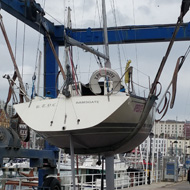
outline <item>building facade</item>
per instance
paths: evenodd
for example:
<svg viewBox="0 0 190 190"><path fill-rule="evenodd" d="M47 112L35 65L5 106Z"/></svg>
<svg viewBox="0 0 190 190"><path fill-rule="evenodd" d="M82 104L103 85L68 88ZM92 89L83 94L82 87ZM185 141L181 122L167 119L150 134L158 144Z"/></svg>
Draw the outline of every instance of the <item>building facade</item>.
<svg viewBox="0 0 190 190"><path fill-rule="evenodd" d="M141 149L143 154L143 157L146 157L146 154L149 154L151 149L151 153L156 154L154 155L159 154L161 156L167 156L168 148L168 144L166 143L168 143L167 139L161 138L155 138L155 135L151 140L149 136L141 145ZM151 141L151 145L150 143Z"/></svg>
<svg viewBox="0 0 190 190"><path fill-rule="evenodd" d="M143 157L144 158L149 157L150 153L151 153L152 156L162 158L160 157L167 156L177 156L181 157L190 155L190 140L184 140L186 139L178 140L173 139L155 138L155 136L150 140L149 136L140 146ZM151 141L151 145L150 143Z"/></svg>
<svg viewBox="0 0 190 190"><path fill-rule="evenodd" d="M190 141L190 121L186 121L186 123L184 125L184 133L185 139L189 139Z"/></svg>
<svg viewBox="0 0 190 190"><path fill-rule="evenodd" d="M167 143L168 147L167 146L168 151L168 155L177 156L190 155L190 141L185 139L181 140L177 139L178 140L171 139L167 139Z"/></svg>
<svg viewBox="0 0 190 190"><path fill-rule="evenodd" d="M163 121L155 122L155 123L153 127L153 132L157 138L166 138L181 139L185 137L184 128L184 126L185 122L178 121L172 120L165 120L167 121Z"/></svg>
<svg viewBox="0 0 190 190"><path fill-rule="evenodd" d="M173 120L166 120L168 121L163 121L155 122L154 126L153 127L152 132L154 135L151 141L149 136L141 145L143 153L143 155L151 153L155 155L164 156L179 156L181 157L185 155L190 155L190 122L177 121Z"/></svg>

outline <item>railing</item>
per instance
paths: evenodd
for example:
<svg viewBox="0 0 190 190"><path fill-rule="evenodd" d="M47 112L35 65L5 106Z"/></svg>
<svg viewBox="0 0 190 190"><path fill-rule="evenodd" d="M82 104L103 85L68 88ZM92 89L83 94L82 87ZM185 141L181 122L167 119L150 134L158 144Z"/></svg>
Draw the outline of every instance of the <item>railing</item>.
<svg viewBox="0 0 190 190"><path fill-rule="evenodd" d="M145 184L146 178L146 172L142 171L144 172L127 172L115 173L115 182L114 180L115 188L116 190L125 188L129 188L135 186L137 186ZM84 174L80 175L76 175L76 179L75 177L76 183L76 189L85 190L91 189L94 190L100 190L101 188L101 174ZM58 177L61 179L61 185L65 187L63 188L66 190L71 190L72 188L72 176L70 175L66 175ZM106 187L106 183L105 176L103 176L104 180L103 178L104 189Z"/></svg>
<svg viewBox="0 0 190 190"><path fill-rule="evenodd" d="M143 97L148 97L150 89L151 84L150 80L150 76L149 76L144 73L133 67L132 76L131 75L132 79L131 78L132 85L130 86L133 86L133 91L131 92L135 93L135 95Z"/></svg>
<svg viewBox="0 0 190 190"><path fill-rule="evenodd" d="M115 173L115 178L114 185L116 190L127 188L131 188L131 187L143 185L147 184L147 175L146 171L142 171L140 172L121 172ZM76 190L100 190L102 181L101 178L101 173L99 174L80 174L75 177ZM23 190L23 184L26 188L27 183L25 182L28 182L28 186L32 186L37 189L37 185L32 185L33 180L32 179L34 178L24 177L18 177L14 178L0 178L0 184L2 184L2 188L0 185L0 189L6 190L11 189L11 185L17 188L14 188L18 190ZM62 189L67 190L73 190L72 175L68 174L63 174L59 176L53 176L59 178L60 180L62 188ZM161 169L157 171L151 172L151 182L160 182L161 180L161 175L162 177ZM103 179L104 189L106 189L106 183L105 176L104 174ZM37 180L35 184L38 184ZM44 188L39 188L42 189Z"/></svg>
<svg viewBox="0 0 190 190"><path fill-rule="evenodd" d="M24 189L26 189L26 187L31 187L37 188L38 186L38 181L34 181L36 180L36 177L17 177L15 178L0 178L0 190L23 190L23 186L24 187L25 187Z"/></svg>

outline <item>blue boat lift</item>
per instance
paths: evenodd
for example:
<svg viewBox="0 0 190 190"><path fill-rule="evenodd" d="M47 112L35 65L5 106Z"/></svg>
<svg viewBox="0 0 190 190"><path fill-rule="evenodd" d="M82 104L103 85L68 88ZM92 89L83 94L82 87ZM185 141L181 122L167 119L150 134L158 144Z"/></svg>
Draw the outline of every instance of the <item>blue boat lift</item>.
<svg viewBox="0 0 190 190"><path fill-rule="evenodd" d="M4 0L0 0L1 8L7 12L23 22L35 30L40 32L40 33L44 34L44 46L45 50L44 65L44 96L49 96L53 98L57 96L56 87L51 87L56 85L56 77L58 73L58 65L47 38L45 34L47 32L51 37L55 50L58 56L59 48L60 46L64 46L66 41L65 40L64 32L70 37L80 42L89 45L103 45L103 28L70 29L66 29L64 25L55 25L50 21L44 17L45 13L41 6L34 0L28 0L22 1L18 0L10 1ZM150 25L142 26L144 25L134 26L112 27L108 28L108 40L109 44L139 43L158 42L165 42L170 41L171 38L175 29L175 24L164 24L160 25ZM39 185L41 186L43 182L43 177L48 174L55 173L56 171L56 162L58 158L58 149L53 146L51 148L47 148L47 150L25 150L20 148L15 150L13 146L11 149L4 148L0 148L1 155L0 156L0 164L2 167L3 157L16 158L16 157L23 158L30 158L31 167L37 167L41 168L39 171ZM183 23L180 27L175 40L178 41L185 41L190 40L190 23ZM113 157L107 157L106 165L108 166L113 165ZM110 190L114 188L112 177L110 177L111 182L112 183L108 184ZM48 160L48 164L49 168L44 169L44 160ZM71 154L74 155L74 148L72 145L72 136L71 138ZM109 173L113 173L113 167L106 167L110 169ZM72 171L74 171L73 166L72 164Z"/></svg>

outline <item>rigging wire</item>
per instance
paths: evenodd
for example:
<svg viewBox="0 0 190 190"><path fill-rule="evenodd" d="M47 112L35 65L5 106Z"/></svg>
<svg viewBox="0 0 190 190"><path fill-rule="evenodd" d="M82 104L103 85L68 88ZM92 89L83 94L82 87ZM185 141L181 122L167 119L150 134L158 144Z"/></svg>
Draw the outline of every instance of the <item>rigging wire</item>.
<svg viewBox="0 0 190 190"><path fill-rule="evenodd" d="M45 14L52 18L53 19L58 23L62 25L64 24L62 22L58 20L49 13L46 11L45 10Z"/></svg>
<svg viewBox="0 0 190 190"><path fill-rule="evenodd" d="M80 62L79 49L77 48L73 49L76 51L75 58L77 63L76 67L77 65L77 71L80 73L81 72L80 67ZM74 7L75 3L74 1L76 0L73 0L73 9L72 7L73 12L74 22L71 24L75 23L74 24L76 28L76 16L75 5ZM81 81L81 78L80 79Z"/></svg>
<svg viewBox="0 0 190 190"><path fill-rule="evenodd" d="M94 15L94 20L93 27L97 26L96 25L96 17L97 13L100 19L100 16L99 8L98 4L98 0L96 0L96 7L98 7L93 10L95 10ZM91 65L92 61L92 56L94 55L90 54L90 60L88 74L88 81L90 79L91 71L92 63ZM101 63L100 58L95 55L94 56L94 57L96 61L100 68L102 68L102 64ZM100 24L101 26L101 23ZM92 37L93 39L93 36ZM98 49L98 46L97 47Z"/></svg>
<svg viewBox="0 0 190 190"><path fill-rule="evenodd" d="M71 3L70 0L68 0L68 4L66 7L66 1L64 1L64 5L65 15L64 25L68 27L66 28L70 28L71 26L71 16L69 16L68 13L66 17L66 13L69 11L73 11L74 17L75 22L74 23L76 28L76 15L75 11L74 0L71 2L73 2L72 6L72 10L70 7L71 7ZM71 48L72 60L74 63L73 52L74 51L76 50L77 54L76 52L77 62L75 69L74 67L75 71L75 75L79 67L80 70L80 65L78 68L79 58L79 53L78 48L73 50L73 48ZM63 54L65 55L65 63L67 62L67 58L66 58L68 54L68 53ZM65 52L67 51L65 48ZM68 20L69 18L70 20L70 21ZM68 10L69 9L71 10ZM73 23L72 24L73 26ZM77 75L76 76L77 78Z"/></svg>
<svg viewBox="0 0 190 190"><path fill-rule="evenodd" d="M78 81L77 77L76 72L74 65L72 54L71 50L69 47L69 52L70 60L72 71L72 76L75 84L75 88L78 95L79 94L77 84L77 79Z"/></svg>
<svg viewBox="0 0 190 190"><path fill-rule="evenodd" d="M15 55L15 61L16 59L17 48L17 44L18 30L18 19L16 19L16 27L15 40L15 53L14 57Z"/></svg>
<svg viewBox="0 0 190 190"><path fill-rule="evenodd" d="M117 22L116 14L115 1L113 0L109 3L111 3L111 6L113 15L116 28L118 27ZM123 74L122 69L121 57L120 50L120 46L121 45L117 44L118 58L119 59L120 71L121 76L122 76L122 72Z"/></svg>
<svg viewBox="0 0 190 190"><path fill-rule="evenodd" d="M15 59L16 61L17 47L17 42L18 28L18 19L16 19L16 27L15 40L15 52L14 57L15 55ZM18 102L15 97L15 95L11 96L13 97L12 100L12 106L15 102L16 100ZM14 92L14 86L12 86L12 92Z"/></svg>
<svg viewBox="0 0 190 190"><path fill-rule="evenodd" d="M102 21L100 12L101 12L99 8L99 2L100 1L96 0L97 12L98 10L99 23L101 25L99 25L101 29L102 23L101 21Z"/></svg>
<svg viewBox="0 0 190 190"><path fill-rule="evenodd" d="M23 34L24 32L23 39L23 44L22 57L22 72L21 73L23 79L23 72L24 62L25 48L25 36L26 26L24 23L24 30Z"/></svg>
<svg viewBox="0 0 190 190"><path fill-rule="evenodd" d="M84 17L85 3L85 0L83 0L83 3L82 14L81 13L82 17L81 20L82 18L81 23L81 29L83 27L82 24L83 23L85 22L83 22L84 20L83 21Z"/></svg>
<svg viewBox="0 0 190 190"><path fill-rule="evenodd" d="M88 81L90 78L90 74L92 63L92 57L93 55L91 53L90 55L90 59L89 68L88 77ZM97 9L95 7L94 20L93 26L95 27L95 26L96 22L95 24L96 18L95 20L96 16L96 11ZM95 60L96 58L96 56L94 54ZM97 1L96 2L97 4ZM93 38L93 37L92 36L92 38Z"/></svg>
<svg viewBox="0 0 190 190"><path fill-rule="evenodd" d="M37 66L38 68L37 64L38 66L38 58L40 55L40 49L39 49L41 37L41 33L40 32L41 28L41 24L40 24L38 32L39 33L38 36L37 48L36 52L36 56L35 65L34 72L32 78L32 85L33 83L32 87L31 98L33 98L35 92L35 88L36 76ZM42 8L43 7L44 10L45 8L45 0L44 0L43 4Z"/></svg>
<svg viewBox="0 0 190 190"><path fill-rule="evenodd" d="M123 55L125 60L127 60L126 50L125 49L123 44L121 44L120 47L122 49ZM117 1L114 1L115 6L115 10L119 10L118 9ZM119 14L117 14L117 18L118 18L117 22L120 22L118 21L123 20L121 19ZM120 39L124 37L124 35L122 32L121 36L119 36ZM124 66L124 68L125 68L125 67Z"/></svg>
<svg viewBox="0 0 190 190"><path fill-rule="evenodd" d="M66 26L66 0L64 0L63 3L64 16L64 26Z"/></svg>
<svg viewBox="0 0 190 190"><path fill-rule="evenodd" d="M136 60L137 70L138 68L138 53L137 44L136 43L134 44L135 46L135 52ZM134 28L136 23L135 16L135 4L134 0L132 0L133 8L133 12L134 26ZM139 75L137 71L137 81L139 85ZM135 40L136 42L136 29L135 31ZM140 89L138 87L138 93L140 93Z"/></svg>
<svg viewBox="0 0 190 190"><path fill-rule="evenodd" d="M0 13L0 27L1 29L6 42L6 44L8 48L12 61L14 66L15 72L18 78L20 86L20 90L25 93L21 94L20 95L21 99L23 99L23 94L26 94L25 91L25 90L21 76L16 62L11 46L8 38L4 24L3 23L2 16ZM28 101L29 101L28 97L25 96L25 100Z"/></svg>
<svg viewBox="0 0 190 190"><path fill-rule="evenodd" d="M84 24L84 16L85 4L85 0L83 0L82 14L80 15L82 15L81 20L81 29L83 27L82 24L83 22ZM78 48L75 48L77 52L77 57L78 59L77 63L79 63L80 63L80 59L79 50ZM81 70L79 70L80 72L80 81L81 79ZM73 8L74 6L74 1L73 3ZM80 68L80 64L79 64L79 68ZM75 13L74 13L75 15L77 14ZM80 35L82 35L81 33ZM75 9L74 8L74 10L75 10ZM76 18L76 17L75 16L75 18ZM75 21L75 23L76 23L76 22ZM77 64L77 65L78 65L78 64Z"/></svg>
<svg viewBox="0 0 190 190"><path fill-rule="evenodd" d="M76 71L77 73L81 73L80 67L81 69L80 65L80 61L79 50L78 48L73 48L73 51L77 53L75 53L75 57L72 58L74 59L75 58L76 61L74 61L78 64L76 64L77 70ZM73 14L72 14L74 18L74 22L72 22L72 25L74 25L76 29L76 22L77 24L76 20L76 16L75 5L74 7L75 3L74 0L72 1L73 5L72 3L72 8ZM81 80L81 75L78 75L79 78L80 76L80 82Z"/></svg>

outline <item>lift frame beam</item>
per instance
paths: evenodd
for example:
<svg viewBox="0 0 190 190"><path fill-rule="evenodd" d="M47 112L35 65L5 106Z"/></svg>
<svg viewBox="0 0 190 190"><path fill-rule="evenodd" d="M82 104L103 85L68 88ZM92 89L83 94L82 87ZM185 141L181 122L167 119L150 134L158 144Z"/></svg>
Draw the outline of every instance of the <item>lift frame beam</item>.
<svg viewBox="0 0 190 190"><path fill-rule="evenodd" d="M103 45L103 28L72 29L68 29L63 26L65 25L56 25L47 19L45 17L45 13L41 6L34 0L27 0L23 1L19 0L0 0L1 8L31 27L35 30L45 35L45 29L50 34L56 51L58 55L59 46L65 45L65 41L64 32L70 37L85 44L90 45ZM112 27L108 28L108 40L109 44L139 43L158 42L166 42L170 40L174 30L176 24L161 24L163 25L130 26L116 27ZM57 96L56 85L56 77L58 72L58 68L57 63L47 40L44 35L44 45L45 49L44 62L44 96L55 97ZM190 23L184 23L180 28L176 38L177 41L185 41L190 40Z"/></svg>
<svg viewBox="0 0 190 190"><path fill-rule="evenodd" d="M103 45L103 28L70 29L64 28L64 25L56 25L44 17L45 13L39 4L34 1L28 0L23 1L17 0L12 1L12 0L6 1L8 0L0 0L1 8L23 22L31 27L35 30L44 34L44 26L51 36L55 42L60 46L65 44L64 31L65 30L67 35L76 40L89 45ZM140 25L134 26L108 27L108 38L109 44L135 43L161 42L165 42L170 40L174 30L176 24L160 24L156 25ZM185 23L181 26L176 39L178 41L185 41L190 40L190 23Z"/></svg>

